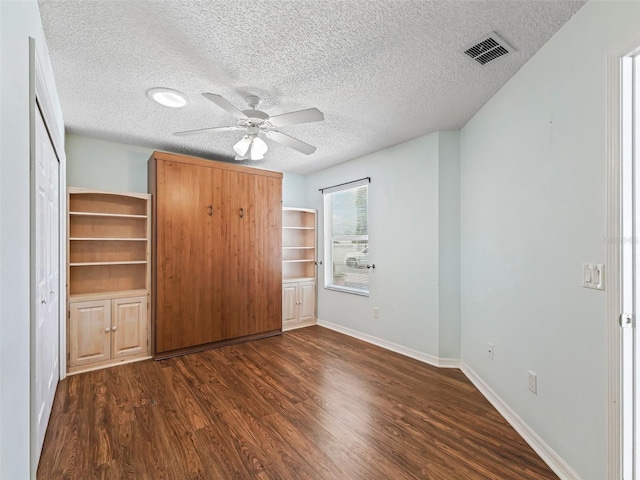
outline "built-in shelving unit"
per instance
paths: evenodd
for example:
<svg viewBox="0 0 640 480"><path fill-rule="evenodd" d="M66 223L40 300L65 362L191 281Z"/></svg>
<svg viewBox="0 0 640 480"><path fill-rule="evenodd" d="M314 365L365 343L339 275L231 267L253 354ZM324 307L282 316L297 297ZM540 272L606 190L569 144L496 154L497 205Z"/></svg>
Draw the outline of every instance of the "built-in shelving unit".
<svg viewBox="0 0 640 480"><path fill-rule="evenodd" d="M282 272L283 276L283 330L301 327L316 324L316 270L317 258L316 253L317 243L316 239L317 215L316 210L284 207L282 220L283 236Z"/></svg>
<svg viewBox="0 0 640 480"><path fill-rule="evenodd" d="M69 374L149 357L149 319L148 308L150 288L151 208L150 196L146 194L105 192L71 187L68 192L68 294L69 322L68 326Z"/></svg>

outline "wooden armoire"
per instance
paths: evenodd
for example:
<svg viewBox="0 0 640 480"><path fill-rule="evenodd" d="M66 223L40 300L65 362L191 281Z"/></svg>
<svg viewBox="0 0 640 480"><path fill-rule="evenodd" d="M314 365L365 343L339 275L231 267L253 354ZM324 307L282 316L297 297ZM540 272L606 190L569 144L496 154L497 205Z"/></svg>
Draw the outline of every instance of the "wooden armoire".
<svg viewBox="0 0 640 480"><path fill-rule="evenodd" d="M149 191L152 195L152 322L156 360L240 341L265 337L281 333L282 320L281 219L282 174L248 167L159 152L154 152L149 160Z"/></svg>

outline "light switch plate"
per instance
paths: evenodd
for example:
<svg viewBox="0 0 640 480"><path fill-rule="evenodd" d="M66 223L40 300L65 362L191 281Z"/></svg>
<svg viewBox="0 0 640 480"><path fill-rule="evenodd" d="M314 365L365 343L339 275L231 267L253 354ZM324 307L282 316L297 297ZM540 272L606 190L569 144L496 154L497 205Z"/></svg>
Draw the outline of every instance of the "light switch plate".
<svg viewBox="0 0 640 480"><path fill-rule="evenodd" d="M604 290L604 264L597 264L583 263L582 270L582 283L583 287L593 289Z"/></svg>

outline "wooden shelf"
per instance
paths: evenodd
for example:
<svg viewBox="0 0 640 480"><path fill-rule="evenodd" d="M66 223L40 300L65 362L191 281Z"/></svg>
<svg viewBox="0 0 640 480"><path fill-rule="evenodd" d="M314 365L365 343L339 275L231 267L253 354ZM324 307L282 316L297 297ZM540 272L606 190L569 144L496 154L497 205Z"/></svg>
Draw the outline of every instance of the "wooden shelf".
<svg viewBox="0 0 640 480"><path fill-rule="evenodd" d="M285 207L283 211L282 251L283 313L283 330L315 323L317 317L316 306L316 277L317 271L316 256L317 240L316 236L317 214L316 210L291 208Z"/></svg>
<svg viewBox="0 0 640 480"><path fill-rule="evenodd" d="M87 266L93 266L116 265L128 265L143 264L147 264L147 261L114 261L110 262L92 262L70 263L69 265L70 267Z"/></svg>
<svg viewBox="0 0 640 480"><path fill-rule="evenodd" d="M69 215L76 216L87 216L98 217L129 218L133 218L144 219L148 218L147 215L125 214L108 213L88 212L69 212Z"/></svg>
<svg viewBox="0 0 640 480"><path fill-rule="evenodd" d="M148 290L150 286L150 196L146 194L113 193L69 187L68 194L68 280L70 298L79 295L104 295L112 292Z"/></svg>
<svg viewBox="0 0 640 480"><path fill-rule="evenodd" d="M68 239L71 241L143 241L145 242L149 240L146 238L131 238L109 237L72 237Z"/></svg>
<svg viewBox="0 0 640 480"><path fill-rule="evenodd" d="M151 329L149 303L150 297L151 199L149 194L133 193L116 193L68 187L67 236L67 260L68 304L67 373L71 374L148 358L151 354L149 333Z"/></svg>
<svg viewBox="0 0 640 480"><path fill-rule="evenodd" d="M291 283L307 281L314 281L316 277L283 277L283 283Z"/></svg>
<svg viewBox="0 0 640 480"><path fill-rule="evenodd" d="M69 295L69 302L78 302L92 300L97 300L115 298L125 298L143 296L148 295L149 292L145 289L140 289L136 290L118 290L108 291L100 293L79 294Z"/></svg>

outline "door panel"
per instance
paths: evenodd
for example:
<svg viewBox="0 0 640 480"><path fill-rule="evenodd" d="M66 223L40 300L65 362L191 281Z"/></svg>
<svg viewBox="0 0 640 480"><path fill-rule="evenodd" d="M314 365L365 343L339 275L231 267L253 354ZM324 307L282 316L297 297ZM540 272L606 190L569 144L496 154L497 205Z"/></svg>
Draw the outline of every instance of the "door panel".
<svg viewBox="0 0 640 480"><path fill-rule="evenodd" d="M222 199L224 237L222 241L222 247L225 252L223 263L223 271L224 285L222 290L223 312L223 338L234 338L249 334L251 330L252 317L255 313L254 306L255 300L250 293L250 287L249 254L245 253L245 240L249 246L252 241L249 234L253 215L251 202L250 185L251 175L230 171L221 171L217 173L223 178L224 186L224 195Z"/></svg>
<svg viewBox="0 0 640 480"><path fill-rule="evenodd" d="M283 298L282 303L283 307L282 318L283 323L292 323L297 321L297 313L298 291L298 284L283 284L282 295Z"/></svg>
<svg viewBox="0 0 640 480"><path fill-rule="evenodd" d="M99 301L70 303L70 314L69 337L70 367L104 361L110 359L111 329L111 300L103 300Z"/></svg>
<svg viewBox="0 0 640 480"><path fill-rule="evenodd" d="M250 294L253 298L255 313L252 333L281 329L281 316L283 309L281 292L282 288L282 231L281 182L275 178L254 176L253 183L253 189L255 197L252 207L252 216L251 229L247 234L252 239L252 243L245 242L245 251L250 263Z"/></svg>
<svg viewBox="0 0 640 480"><path fill-rule="evenodd" d="M58 181L59 163L40 112L37 108L35 128L35 223L35 273L36 277L35 306L35 366L35 395L33 399L36 413L37 447L41 449L48 422L59 377L59 302L59 230Z"/></svg>
<svg viewBox="0 0 640 480"><path fill-rule="evenodd" d="M135 297L112 300L112 358L116 358L145 353L147 347L147 296Z"/></svg>
<svg viewBox="0 0 640 480"><path fill-rule="evenodd" d="M159 161L157 167L157 222L158 226L157 245L157 277L156 350L159 353L218 340L221 336L219 327L220 319L210 317L220 310L212 307L216 301L214 293L220 287L211 276L214 246L218 238L213 234L212 221L220 213L214 206L210 191L218 189L211 168L167 161Z"/></svg>
<svg viewBox="0 0 640 480"><path fill-rule="evenodd" d="M299 294L300 302L300 320L301 322L314 320L315 316L315 282L305 282L300 284L300 296Z"/></svg>

